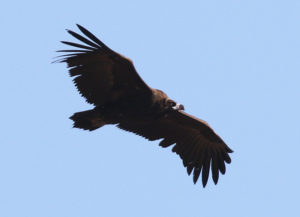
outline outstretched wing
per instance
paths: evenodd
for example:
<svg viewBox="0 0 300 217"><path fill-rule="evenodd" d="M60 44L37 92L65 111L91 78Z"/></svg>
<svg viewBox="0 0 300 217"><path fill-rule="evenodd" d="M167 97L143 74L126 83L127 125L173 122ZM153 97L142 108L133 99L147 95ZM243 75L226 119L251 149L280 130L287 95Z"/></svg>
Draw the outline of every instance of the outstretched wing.
<svg viewBox="0 0 300 217"><path fill-rule="evenodd" d="M113 102L125 97L132 97L143 94L152 94L151 90L137 73L131 60L113 51L91 33L83 27L79 25L77 25L80 30L87 38L84 37L72 31L67 30L69 34L70 34L85 44L83 45L71 42L62 41L62 43L81 49L69 50L61 50L57 52L68 52L68 54L60 56L62 58L57 61L60 62L66 62L69 69L70 76L75 77L73 81L82 96L86 98L87 102L100 106L106 103Z"/></svg>
<svg viewBox="0 0 300 217"><path fill-rule="evenodd" d="M210 168L211 168L212 176L214 183L217 184L219 176L219 171L224 175L226 169L225 162L229 164L231 160L228 154L233 152L216 133L209 127L207 123L184 112L180 111L174 111L159 119L147 122L131 121L124 122L118 125L119 128L132 132L151 140L163 139L159 145L163 147L168 147L174 144L172 151L177 153L181 157L189 175L193 172L193 181L196 183L202 170L202 183L205 188L208 180Z"/></svg>

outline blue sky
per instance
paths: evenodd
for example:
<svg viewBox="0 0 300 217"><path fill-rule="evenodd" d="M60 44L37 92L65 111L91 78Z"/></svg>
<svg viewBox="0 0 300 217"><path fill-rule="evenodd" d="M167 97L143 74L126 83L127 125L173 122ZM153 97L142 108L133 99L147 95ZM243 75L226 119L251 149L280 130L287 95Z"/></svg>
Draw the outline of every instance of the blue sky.
<svg viewBox="0 0 300 217"><path fill-rule="evenodd" d="M32 217L128 216L159 217L195 216L266 217L299 216L299 205L300 101L300 1L239 1L235 0L223 1L61 1L8 1L1 3L0 12L1 36L1 69L0 92L1 101L0 172L0 216L7 217L27 216ZM220 177L219 183L215 186L210 178L207 186L204 190L200 183L193 185L192 178L187 175L178 156L167 149L158 148L158 142L150 142L111 126L92 132L87 132L72 128L72 122L67 118L75 112L91 108L77 92L68 75L65 64L51 64L56 50L67 48L58 41L73 40L64 29L76 30L76 23L83 25L96 35L111 48L132 59L139 73L150 86L164 90L171 97L185 106L187 112L207 121L235 152L231 155L233 163L228 166L226 175Z"/></svg>

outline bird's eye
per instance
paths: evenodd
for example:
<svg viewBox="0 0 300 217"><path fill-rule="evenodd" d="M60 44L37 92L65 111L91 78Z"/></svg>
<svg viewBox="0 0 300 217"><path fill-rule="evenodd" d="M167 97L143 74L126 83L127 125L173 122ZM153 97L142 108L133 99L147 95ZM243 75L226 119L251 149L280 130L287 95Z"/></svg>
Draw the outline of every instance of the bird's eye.
<svg viewBox="0 0 300 217"><path fill-rule="evenodd" d="M174 101L170 100L168 102L169 106L173 107L177 105L176 104Z"/></svg>

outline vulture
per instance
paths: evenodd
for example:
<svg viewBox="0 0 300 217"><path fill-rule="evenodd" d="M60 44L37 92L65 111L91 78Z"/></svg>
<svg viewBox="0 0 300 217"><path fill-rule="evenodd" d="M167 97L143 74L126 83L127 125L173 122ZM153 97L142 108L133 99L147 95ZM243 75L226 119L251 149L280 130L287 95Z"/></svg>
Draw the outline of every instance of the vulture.
<svg viewBox="0 0 300 217"><path fill-rule="evenodd" d="M77 24L77 26L84 36L68 29L67 32L85 44L63 41L60 42L75 48L68 50L60 50L57 52L67 52L63 55L59 56L58 62L65 62L69 70L69 73L81 95L85 98L87 102L94 105L94 109L74 113L70 118L74 123L74 127L86 130L92 131L107 125L115 125L120 129L134 133L151 141L160 140L159 145L164 148L172 146L172 151L178 154L182 160L188 174L193 176L193 182L196 183L201 173L203 187L206 186L211 169L212 179L216 185L219 178L219 172L224 175L226 170L225 163L229 164L232 161L228 154L233 152L206 122L184 112L184 106L169 98L163 91L149 87L138 74L131 60L114 51L107 46L89 31L83 27Z"/></svg>

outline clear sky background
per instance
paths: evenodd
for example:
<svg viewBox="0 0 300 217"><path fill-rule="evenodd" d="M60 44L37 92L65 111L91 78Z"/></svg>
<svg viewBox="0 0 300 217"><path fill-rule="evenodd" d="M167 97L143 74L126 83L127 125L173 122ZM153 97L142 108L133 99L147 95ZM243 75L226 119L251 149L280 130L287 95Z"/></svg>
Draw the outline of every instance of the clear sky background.
<svg viewBox="0 0 300 217"><path fill-rule="evenodd" d="M195 217L199 216L212 217L217 216L240 217L299 217L300 184L300 125L300 1L255 0L247 1L230 0L226 1L133 1L61 1L4 1L0 4L1 44L1 68L0 91L1 104L0 169L0 217L135 217ZM51 64L56 50L67 48L58 41L65 40L77 41L66 33L65 29L77 30L76 22L87 28L113 49L131 58L141 76L150 86L164 90L173 99L185 105L187 112L207 121L235 152L231 155L233 163L228 166L226 175L220 177L219 183L215 186L210 178L207 187L203 189L201 183L194 185L185 170L179 157L168 149L159 148L157 141L151 142L110 125L92 133L72 128L72 121L68 119L73 113L91 108L77 92L68 75L65 64Z"/></svg>

